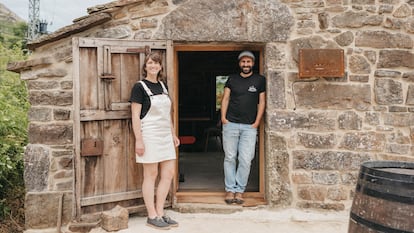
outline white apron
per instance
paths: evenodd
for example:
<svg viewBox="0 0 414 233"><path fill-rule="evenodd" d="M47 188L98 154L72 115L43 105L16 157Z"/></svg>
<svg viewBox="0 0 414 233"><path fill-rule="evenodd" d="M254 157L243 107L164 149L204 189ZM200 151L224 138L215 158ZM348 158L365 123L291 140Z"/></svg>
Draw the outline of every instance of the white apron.
<svg viewBox="0 0 414 233"><path fill-rule="evenodd" d="M162 82L160 82L164 93L159 95L154 95L144 82L139 81L150 98L151 105L147 113L141 121L141 128L143 140L145 148L144 155L139 157L136 153L136 163L154 163L169 160L176 159L176 155L171 128L171 115L170 117L171 102L168 96L167 90Z"/></svg>

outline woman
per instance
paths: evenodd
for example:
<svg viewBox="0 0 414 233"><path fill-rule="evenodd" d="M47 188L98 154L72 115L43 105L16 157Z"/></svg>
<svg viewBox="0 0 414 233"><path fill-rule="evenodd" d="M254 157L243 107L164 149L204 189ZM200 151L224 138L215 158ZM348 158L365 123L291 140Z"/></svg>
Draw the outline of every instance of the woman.
<svg viewBox="0 0 414 233"><path fill-rule="evenodd" d="M175 133L171 118L171 104L165 84L161 80L163 71L162 64L162 56L158 53L152 51L145 59L143 67L143 74L144 80L137 82L132 89L130 98L131 106L133 131L135 136L135 144L136 162L143 164L143 181L142 188L143 196L148 215L147 221L147 225L153 227L160 229L168 229L173 226L178 226L177 222L173 220L164 213L164 206L175 171L175 162L176 156L175 149L179 144L179 140ZM155 184L158 174L161 174L156 193L156 200L154 200L155 188Z"/></svg>

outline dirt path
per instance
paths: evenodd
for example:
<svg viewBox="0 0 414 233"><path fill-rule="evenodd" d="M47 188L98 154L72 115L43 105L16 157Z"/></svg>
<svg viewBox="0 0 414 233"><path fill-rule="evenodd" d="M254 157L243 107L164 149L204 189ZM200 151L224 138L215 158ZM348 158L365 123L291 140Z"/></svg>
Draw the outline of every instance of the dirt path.
<svg viewBox="0 0 414 233"><path fill-rule="evenodd" d="M244 211L228 214L192 213L181 213L170 210L166 213L179 222L180 226L166 231L151 228L145 225L146 217L131 217L129 220L129 228L117 232L120 233L142 233L165 232L194 233L289 233L347 233L349 215L349 211L333 212L329 212L309 211L293 209L274 210L260 209L249 209ZM91 231L91 233L106 233L104 229L98 228Z"/></svg>

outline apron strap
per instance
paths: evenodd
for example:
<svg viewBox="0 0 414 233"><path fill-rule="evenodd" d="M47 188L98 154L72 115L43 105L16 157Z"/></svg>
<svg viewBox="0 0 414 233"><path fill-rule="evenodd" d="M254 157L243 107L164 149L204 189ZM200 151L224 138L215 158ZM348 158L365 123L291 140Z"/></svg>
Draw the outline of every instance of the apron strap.
<svg viewBox="0 0 414 233"><path fill-rule="evenodd" d="M153 94L146 84L144 83L146 82L140 81L138 82L142 85L148 96L153 96Z"/></svg>
<svg viewBox="0 0 414 233"><path fill-rule="evenodd" d="M139 81L148 95L148 96L152 96L154 95L145 83L145 81L144 83L141 79L141 81ZM158 82L161 84L163 91L164 94L167 95L168 95L168 92L163 82L162 81Z"/></svg>
<svg viewBox="0 0 414 233"><path fill-rule="evenodd" d="M163 89L164 94L168 95L168 92L163 82L162 81L160 82Z"/></svg>

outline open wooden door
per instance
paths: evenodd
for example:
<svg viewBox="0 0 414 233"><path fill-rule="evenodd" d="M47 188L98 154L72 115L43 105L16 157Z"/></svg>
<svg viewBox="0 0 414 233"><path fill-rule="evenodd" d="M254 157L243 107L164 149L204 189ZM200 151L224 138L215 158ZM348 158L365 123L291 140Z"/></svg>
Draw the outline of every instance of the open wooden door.
<svg viewBox="0 0 414 233"><path fill-rule="evenodd" d="M141 79L141 68L146 54L151 50L158 50L164 54L164 65L168 64L170 44L165 41L143 41L117 40L90 38L73 38L74 115L75 170L76 174L75 188L76 210L76 218L89 214L98 214L103 211L109 210L118 205L128 208L130 212L139 212L145 210L141 189L142 178L142 166L135 163L134 142L134 137L131 124L131 117L129 99L131 90L134 84ZM170 94L174 95L173 79L169 79L168 83ZM171 71L165 67L168 76Z"/></svg>

